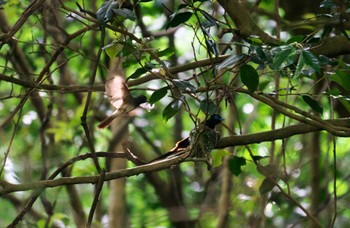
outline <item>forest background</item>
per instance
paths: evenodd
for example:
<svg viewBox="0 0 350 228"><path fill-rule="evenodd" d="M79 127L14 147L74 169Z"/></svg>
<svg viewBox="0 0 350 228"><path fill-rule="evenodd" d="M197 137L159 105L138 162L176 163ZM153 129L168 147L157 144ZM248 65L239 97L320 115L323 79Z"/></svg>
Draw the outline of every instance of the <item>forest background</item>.
<svg viewBox="0 0 350 228"><path fill-rule="evenodd" d="M264 227L350 227L349 190L350 137L349 102L350 81L349 68L350 38L347 32L350 28L349 0L302 0L190 0L186 1L164 0L104 1L0 0L0 23L0 226L19 227ZM205 157L187 157L188 152L153 163L146 163L166 152L215 112L225 119L217 128L222 137L213 151ZM120 117L107 129L97 129L98 123L114 110L104 94L104 83L107 77L118 73L126 78L129 89L133 95L146 95L153 108L150 112L140 109Z"/></svg>

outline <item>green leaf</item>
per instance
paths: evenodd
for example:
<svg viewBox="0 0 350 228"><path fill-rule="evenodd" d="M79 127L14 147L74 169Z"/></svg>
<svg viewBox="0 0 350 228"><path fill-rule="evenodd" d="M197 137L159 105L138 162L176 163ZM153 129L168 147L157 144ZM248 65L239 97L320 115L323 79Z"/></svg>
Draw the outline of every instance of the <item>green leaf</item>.
<svg viewBox="0 0 350 228"><path fill-rule="evenodd" d="M128 20L134 21L136 20L136 16L133 11L130 10L126 8L114 9L116 8L112 9L115 14L118 17L116 18L121 17L119 22L121 22L125 20L126 19L130 19Z"/></svg>
<svg viewBox="0 0 350 228"><path fill-rule="evenodd" d="M298 77L301 73L305 65L305 61L302 55L299 55L299 57L297 65L295 70L294 73L293 77Z"/></svg>
<svg viewBox="0 0 350 228"><path fill-rule="evenodd" d="M350 38L347 32L343 29L341 30L341 34L343 34L349 42Z"/></svg>
<svg viewBox="0 0 350 228"><path fill-rule="evenodd" d="M259 76L257 72L252 66L248 65L244 65L240 67L240 72L239 70L241 80L243 84L247 86L249 91L253 93L258 88L259 82Z"/></svg>
<svg viewBox="0 0 350 228"><path fill-rule="evenodd" d="M180 109L183 103L181 99L176 99L178 100L174 100L167 105L163 111L163 115L162 113L163 118L165 121L166 122L176 114Z"/></svg>
<svg viewBox="0 0 350 228"><path fill-rule="evenodd" d="M245 158L241 157L234 156L228 160L228 165L231 172L236 176L237 176L241 173L242 173L241 167L247 164Z"/></svg>
<svg viewBox="0 0 350 228"><path fill-rule="evenodd" d="M205 99L200 102L200 110L204 113L210 115L214 114L216 112L217 108L217 107L214 103L214 102L209 99L210 100L206 99Z"/></svg>
<svg viewBox="0 0 350 228"><path fill-rule="evenodd" d="M295 59L297 55L297 51L296 48L290 45L286 45L288 46L282 46L278 47L278 50L274 56L272 65L274 69L280 70L294 63Z"/></svg>
<svg viewBox="0 0 350 228"><path fill-rule="evenodd" d="M206 12L202 10L200 10L200 11L204 17L205 17L208 22L206 26L203 27L207 28L215 25L217 25L216 19L211 16L211 15Z"/></svg>
<svg viewBox="0 0 350 228"><path fill-rule="evenodd" d="M170 20L166 26L166 30L167 29L171 27L176 27L183 23L184 23L189 20L193 13L191 12L180 12L182 13L175 12L170 18Z"/></svg>
<svg viewBox="0 0 350 228"><path fill-rule="evenodd" d="M102 48L111 59L115 57L119 50L118 45L118 43L117 42L113 42L107 45Z"/></svg>
<svg viewBox="0 0 350 228"><path fill-rule="evenodd" d="M239 54L239 55L234 54L232 55L227 58L222 62L216 66L216 70L221 70L238 63L246 57L248 55L243 54Z"/></svg>
<svg viewBox="0 0 350 228"><path fill-rule="evenodd" d="M298 43L302 42L305 38L305 36L303 35L296 35L294 36L293 36L287 40L288 45L289 44L294 43Z"/></svg>
<svg viewBox="0 0 350 228"><path fill-rule="evenodd" d="M116 2L112 0L108 0L107 2L106 0L98 10L96 13L97 20L98 20L100 24L104 24L108 22L113 20L114 16L114 14L113 10L119 8L119 4Z"/></svg>
<svg viewBox="0 0 350 228"><path fill-rule="evenodd" d="M146 63L144 67L138 69L132 74L131 74L129 78L137 78L145 73L149 71L155 67L155 65L150 63Z"/></svg>
<svg viewBox="0 0 350 228"><path fill-rule="evenodd" d="M323 29L323 31L321 37L324 38L328 37L332 31L333 30L333 26L329 25L325 25Z"/></svg>
<svg viewBox="0 0 350 228"><path fill-rule="evenodd" d="M142 75L148 71L146 68L139 68L132 74L131 74L129 78L137 78Z"/></svg>
<svg viewBox="0 0 350 228"><path fill-rule="evenodd" d="M174 79L173 82L176 87L182 91L193 92L195 92L197 88L190 82L189 81L185 81L177 79Z"/></svg>
<svg viewBox="0 0 350 228"><path fill-rule="evenodd" d="M122 45L122 51L121 49L120 54L123 56L127 56L133 53L137 54L138 53L138 49L137 49L136 45L135 45L131 42L117 42ZM125 60L124 64L126 62Z"/></svg>
<svg viewBox="0 0 350 228"><path fill-rule="evenodd" d="M211 39L207 39L205 40L208 48L210 52L214 54L215 56L219 56L220 54L220 52L217 45L215 41Z"/></svg>
<svg viewBox="0 0 350 228"><path fill-rule="evenodd" d="M271 156L265 156L253 155L252 158L254 161L260 161L262 159L268 158Z"/></svg>
<svg viewBox="0 0 350 228"><path fill-rule="evenodd" d="M154 103L160 100L166 95L168 91L168 87L167 86L162 88L161 88L155 91L151 96L149 100L150 105L151 104L155 104Z"/></svg>
<svg viewBox="0 0 350 228"><path fill-rule="evenodd" d="M177 9L178 12L179 10L187 7L189 5L187 4L183 4L183 3L179 5Z"/></svg>
<svg viewBox="0 0 350 228"><path fill-rule="evenodd" d="M309 66L317 72L319 73L321 70L320 63L318 59L314 54L309 51L305 50L302 50L301 54L305 62L305 64Z"/></svg>
<svg viewBox="0 0 350 228"><path fill-rule="evenodd" d="M215 151L211 152L212 160L212 167L214 168L220 166L222 163L222 159L226 156L230 154L227 150L213 150Z"/></svg>
<svg viewBox="0 0 350 228"><path fill-rule="evenodd" d="M321 8L333 8L338 6L331 0L325 0L321 2L320 5Z"/></svg>
<svg viewBox="0 0 350 228"><path fill-rule="evenodd" d="M175 50L173 48L169 47L167 48L162 50L158 52L158 56L160 57L165 56L170 57L174 55L175 54Z"/></svg>
<svg viewBox="0 0 350 228"><path fill-rule="evenodd" d="M271 191L275 186L274 181L273 183L270 179L266 178L265 178L262 183L260 187L259 186L259 191L261 195L265 194Z"/></svg>
<svg viewBox="0 0 350 228"><path fill-rule="evenodd" d="M323 109L316 100L315 100L309 96L305 95L302 96L303 99L312 109L313 110L318 113L322 114L323 113Z"/></svg>
<svg viewBox="0 0 350 228"><path fill-rule="evenodd" d="M350 75L346 72L342 70L337 70L335 74L330 75L329 79L337 83L342 86L342 87L348 91L350 91Z"/></svg>

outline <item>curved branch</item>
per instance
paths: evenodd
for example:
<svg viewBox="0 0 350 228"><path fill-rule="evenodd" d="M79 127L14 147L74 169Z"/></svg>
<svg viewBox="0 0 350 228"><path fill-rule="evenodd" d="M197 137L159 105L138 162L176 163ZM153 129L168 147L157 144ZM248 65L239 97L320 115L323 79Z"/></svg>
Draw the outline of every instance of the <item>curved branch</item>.
<svg viewBox="0 0 350 228"><path fill-rule="evenodd" d="M309 133L323 130L322 128L302 123L279 129L257 133L244 135L237 135L221 138L216 149L234 146L239 146L284 139L296 135ZM2 188L0 191L0 196L13 192L52 187L75 184L97 184L100 178L100 175L93 175L95 176L75 177L66 177L53 180L45 180L24 184L12 184L1 180L0 185ZM124 169L108 173L105 176L104 181L107 181L124 177L128 177L138 175L142 173L146 173L153 172L169 168L174 165L177 165L184 161L188 155L187 152L176 157L138 166L133 168ZM53 174L50 176L56 175L66 167L77 161L82 160L87 158L91 158L91 154L84 154L71 159L62 166ZM337 120L324 120L336 126L343 127L350 127L350 119L341 119ZM123 153L96 153L97 156L106 156L123 158L127 158L127 155Z"/></svg>
<svg viewBox="0 0 350 228"><path fill-rule="evenodd" d="M80 184L94 184L98 183L101 177L100 175L92 175L94 176L74 177L64 177L52 180L43 180L30 183L22 184L12 184L5 181L1 181L0 184L3 187L0 191L0 196L2 196L12 192L20 191L24 191L34 189L42 189L56 187L65 185ZM138 166L133 168L123 169L105 174L104 181L114 180L119 178L133 176L145 173L157 171L168 168L174 165L179 164L189 155L185 153L180 156L165 160L148 164ZM91 154L87 154L83 156L92 158ZM96 155L100 155L97 152Z"/></svg>
<svg viewBox="0 0 350 228"><path fill-rule="evenodd" d="M303 123L298 124L289 126L279 129L251 134L243 135L237 135L226 137L221 138L216 148L222 148L234 146L239 146L252 144L256 143L267 142L284 139L295 135L304 134L324 130L322 128L310 125ZM336 120L324 120L324 121L339 127L350 127L350 119L340 119Z"/></svg>

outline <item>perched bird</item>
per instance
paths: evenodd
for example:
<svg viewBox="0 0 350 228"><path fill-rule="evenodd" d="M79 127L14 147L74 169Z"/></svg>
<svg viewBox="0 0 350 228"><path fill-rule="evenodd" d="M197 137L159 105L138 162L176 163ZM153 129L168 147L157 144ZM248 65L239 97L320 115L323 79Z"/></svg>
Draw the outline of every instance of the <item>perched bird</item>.
<svg viewBox="0 0 350 228"><path fill-rule="evenodd" d="M105 88L106 94L110 102L116 109L112 114L99 123L98 128L105 128L109 126L115 118L122 114L126 114L138 107L141 104L147 102L147 98L143 95L135 97L131 95L123 77L118 75L115 75L108 78L105 84Z"/></svg>
<svg viewBox="0 0 350 228"><path fill-rule="evenodd" d="M173 148L168 152L150 161L151 162L164 159L180 151L185 149L190 146L192 140L193 141L194 141L193 132L194 132L198 131L196 129L191 132L192 136L184 138L176 143L174 148ZM215 127L215 126L223 121L223 119L220 115L214 114L209 119L205 121L205 124L200 124L213 131L206 131L207 132L215 132L216 134ZM209 136L209 140L207 136L206 138L208 139L204 139L209 143L214 140L214 139L211 139L213 135L209 133L210 134L206 133L205 135ZM211 144L217 143L217 136L215 135L215 140L216 141ZM211 149L209 150L213 149L215 145L214 144L213 148L207 148L206 150ZM196 153L193 155L196 156Z"/></svg>

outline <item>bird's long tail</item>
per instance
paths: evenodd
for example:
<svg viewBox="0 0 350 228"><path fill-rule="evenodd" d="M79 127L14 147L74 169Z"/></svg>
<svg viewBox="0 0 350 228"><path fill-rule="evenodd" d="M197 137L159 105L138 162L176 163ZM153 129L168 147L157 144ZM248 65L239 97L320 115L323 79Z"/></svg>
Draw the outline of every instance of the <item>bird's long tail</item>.
<svg viewBox="0 0 350 228"><path fill-rule="evenodd" d="M98 128L102 129L108 127L118 115L118 113L114 113L116 114L111 114L113 115L109 116L103 120L99 123Z"/></svg>

